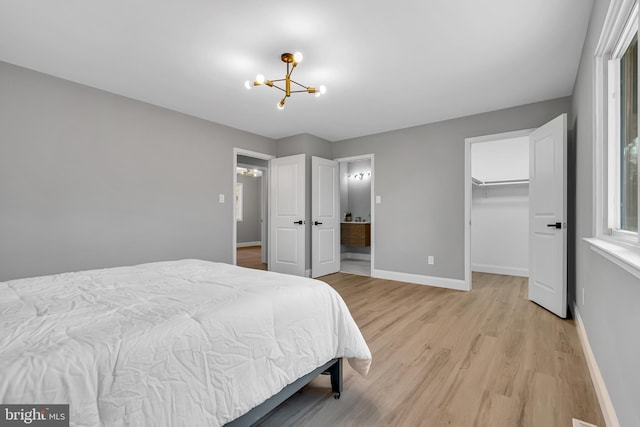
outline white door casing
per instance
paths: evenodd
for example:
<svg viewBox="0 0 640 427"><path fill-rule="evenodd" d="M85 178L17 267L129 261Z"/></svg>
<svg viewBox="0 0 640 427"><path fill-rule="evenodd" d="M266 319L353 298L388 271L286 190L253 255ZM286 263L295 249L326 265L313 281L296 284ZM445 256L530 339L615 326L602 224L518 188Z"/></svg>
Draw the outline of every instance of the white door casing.
<svg viewBox="0 0 640 427"><path fill-rule="evenodd" d="M291 156L272 159L269 164L270 185L269 210L269 257L268 268L272 271L301 276L305 276L305 154Z"/></svg>
<svg viewBox="0 0 640 427"><path fill-rule="evenodd" d="M339 202L339 177L338 162L312 156L312 190L311 241L312 249L311 253L312 269L311 276L314 278L338 272L340 268L340 225Z"/></svg>
<svg viewBox="0 0 640 427"><path fill-rule="evenodd" d="M566 222L566 185L567 115L563 114L530 133L530 179L529 186L530 208L530 232L529 299L559 316L565 319L567 305L566 248L567 233Z"/></svg>

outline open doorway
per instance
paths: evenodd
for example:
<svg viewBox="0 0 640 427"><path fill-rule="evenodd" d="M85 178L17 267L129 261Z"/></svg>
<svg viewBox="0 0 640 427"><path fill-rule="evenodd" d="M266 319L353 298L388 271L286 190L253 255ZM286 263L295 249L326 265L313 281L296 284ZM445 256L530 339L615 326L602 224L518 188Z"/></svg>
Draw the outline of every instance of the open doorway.
<svg viewBox="0 0 640 427"><path fill-rule="evenodd" d="M465 280L470 291L472 272L478 272L528 277L529 271L529 137L531 130L519 131L466 139L466 164L465 237Z"/></svg>
<svg viewBox="0 0 640 427"><path fill-rule="evenodd" d="M269 161L273 156L236 148L234 152L233 166L234 170L234 193L233 244L233 263L246 267L267 270L268 248L268 181Z"/></svg>
<svg viewBox="0 0 640 427"><path fill-rule="evenodd" d="M352 274L370 276L373 268L374 240L374 207L373 198L374 192L373 155L366 155L340 159L336 159L339 163L341 226L341 241L340 250L341 264L340 271Z"/></svg>
<svg viewBox="0 0 640 427"><path fill-rule="evenodd" d="M563 113L538 128L500 134L465 139L465 284L468 291L472 289L472 229L477 225L472 219L474 181L472 175L473 168L472 149L473 145L494 141L498 142L516 138L525 137L528 144L528 207L529 215L527 240L528 252L527 272L528 280L528 299L534 302L562 318L566 318L567 302L567 227L566 168L567 146L567 114ZM504 223L497 223L490 232L495 237L510 234L504 227ZM483 179L477 179L475 183L478 188Z"/></svg>

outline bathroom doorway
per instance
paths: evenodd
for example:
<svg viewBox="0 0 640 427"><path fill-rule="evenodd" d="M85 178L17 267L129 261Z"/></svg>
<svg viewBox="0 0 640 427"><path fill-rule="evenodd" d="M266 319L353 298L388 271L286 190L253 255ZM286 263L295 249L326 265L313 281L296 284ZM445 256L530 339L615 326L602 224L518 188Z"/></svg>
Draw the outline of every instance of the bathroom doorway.
<svg viewBox="0 0 640 427"><path fill-rule="evenodd" d="M367 276L371 276L374 250L374 231L373 222L374 218L373 189L374 178L373 171L373 155L367 155L340 159L336 159L339 163L340 191L341 235L340 255L341 259L341 272Z"/></svg>

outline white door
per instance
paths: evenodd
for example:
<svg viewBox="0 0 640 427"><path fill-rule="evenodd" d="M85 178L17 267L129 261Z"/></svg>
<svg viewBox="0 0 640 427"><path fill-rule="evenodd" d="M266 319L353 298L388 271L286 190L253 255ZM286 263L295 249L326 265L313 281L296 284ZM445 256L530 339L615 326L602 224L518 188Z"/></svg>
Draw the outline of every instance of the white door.
<svg viewBox="0 0 640 427"><path fill-rule="evenodd" d="M274 271L288 274L305 276L305 154L300 154L270 160L269 167L270 174L269 183L270 187L269 216L269 256L268 269Z"/></svg>
<svg viewBox="0 0 640 427"><path fill-rule="evenodd" d="M312 277L318 277L337 272L340 268L340 233L338 163L334 161L313 156L312 161L312 205L311 226L312 250L311 254L312 266Z"/></svg>
<svg viewBox="0 0 640 427"><path fill-rule="evenodd" d="M530 133L530 181L529 185L530 211L530 246L529 299L561 317L566 318L567 296L566 271L566 176L565 172L566 162L566 139L567 115L563 114Z"/></svg>

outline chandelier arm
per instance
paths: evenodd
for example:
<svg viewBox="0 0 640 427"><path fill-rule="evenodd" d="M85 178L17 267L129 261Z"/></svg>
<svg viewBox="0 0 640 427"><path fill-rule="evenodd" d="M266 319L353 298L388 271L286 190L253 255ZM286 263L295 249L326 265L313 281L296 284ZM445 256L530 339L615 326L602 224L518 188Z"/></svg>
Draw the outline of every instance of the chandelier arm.
<svg viewBox="0 0 640 427"><path fill-rule="evenodd" d="M303 88L307 89L307 86L304 85L297 82L293 80L291 80L291 82Z"/></svg>
<svg viewBox="0 0 640 427"><path fill-rule="evenodd" d="M290 64L287 64L287 78L289 78L289 79L297 65L296 63L293 63L290 69Z"/></svg>
<svg viewBox="0 0 640 427"><path fill-rule="evenodd" d="M290 93L306 93L309 91L307 90L294 90L290 91Z"/></svg>

